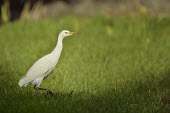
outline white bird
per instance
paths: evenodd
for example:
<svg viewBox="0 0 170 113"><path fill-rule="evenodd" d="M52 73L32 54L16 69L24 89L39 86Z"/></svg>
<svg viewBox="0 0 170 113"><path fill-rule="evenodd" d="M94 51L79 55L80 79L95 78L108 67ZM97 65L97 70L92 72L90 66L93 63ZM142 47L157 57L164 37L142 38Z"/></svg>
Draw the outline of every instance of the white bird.
<svg viewBox="0 0 170 113"><path fill-rule="evenodd" d="M49 89L39 88L40 85L45 78L52 72L56 65L58 61L62 51L63 46L62 42L65 37L75 34L79 34L75 32L71 32L67 30L63 30L63 32L62 30L58 37L58 41L56 46L53 51L49 54L48 54L41 58L32 65L32 66L25 75L25 76L22 77L18 83L19 86L21 87L25 87L29 84L34 84L34 87L33 87L36 91L36 96L38 99L38 90L45 90L47 91L47 95L50 94L50 95L54 95Z"/></svg>

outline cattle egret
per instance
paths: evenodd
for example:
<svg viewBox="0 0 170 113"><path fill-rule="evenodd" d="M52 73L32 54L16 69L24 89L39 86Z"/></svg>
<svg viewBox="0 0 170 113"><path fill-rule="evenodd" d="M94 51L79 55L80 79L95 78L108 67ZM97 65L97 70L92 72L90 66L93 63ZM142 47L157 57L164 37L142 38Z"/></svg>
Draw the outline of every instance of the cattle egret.
<svg viewBox="0 0 170 113"><path fill-rule="evenodd" d="M39 88L40 85L43 80L52 72L56 65L59 59L60 55L62 51L63 46L62 42L65 37L70 36L78 33L74 32L71 32L67 30L63 30L63 32L62 30L58 37L58 41L56 46L53 51L49 54L48 54L41 58L33 64L31 68L28 71L25 76L22 77L18 83L19 86L21 87L25 87L29 84L34 84L34 87L33 87L36 91L36 96L38 99L38 90L45 90L47 92L47 96L48 94L53 95L54 95L49 89Z"/></svg>

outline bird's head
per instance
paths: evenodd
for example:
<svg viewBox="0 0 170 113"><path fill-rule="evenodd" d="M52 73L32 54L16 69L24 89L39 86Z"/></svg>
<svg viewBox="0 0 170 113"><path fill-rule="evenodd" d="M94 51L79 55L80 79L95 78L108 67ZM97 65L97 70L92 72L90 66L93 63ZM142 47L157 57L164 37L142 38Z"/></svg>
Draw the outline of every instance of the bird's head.
<svg viewBox="0 0 170 113"><path fill-rule="evenodd" d="M62 30L60 34L58 35L62 38L66 38L64 37L70 36L75 34L79 34L75 32L71 32L67 30Z"/></svg>

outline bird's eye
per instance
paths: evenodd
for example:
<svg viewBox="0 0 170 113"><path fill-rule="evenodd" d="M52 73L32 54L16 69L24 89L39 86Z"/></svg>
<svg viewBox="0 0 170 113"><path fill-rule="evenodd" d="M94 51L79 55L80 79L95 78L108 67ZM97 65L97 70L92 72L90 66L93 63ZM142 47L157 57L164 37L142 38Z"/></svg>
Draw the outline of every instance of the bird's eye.
<svg viewBox="0 0 170 113"><path fill-rule="evenodd" d="M65 34L68 34L68 32L65 32Z"/></svg>

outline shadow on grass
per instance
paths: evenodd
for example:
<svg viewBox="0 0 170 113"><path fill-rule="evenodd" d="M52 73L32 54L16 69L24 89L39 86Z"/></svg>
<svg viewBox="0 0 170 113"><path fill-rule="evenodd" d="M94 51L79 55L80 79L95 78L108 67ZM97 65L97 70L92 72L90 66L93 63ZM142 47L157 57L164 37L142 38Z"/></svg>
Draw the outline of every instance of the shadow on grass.
<svg viewBox="0 0 170 113"><path fill-rule="evenodd" d="M162 88L162 90L160 96L160 100L163 105L161 109L160 107L160 111L164 109L164 111L168 111L166 112L169 113L170 111L170 69L168 70L163 73L162 80L159 81L160 85Z"/></svg>
<svg viewBox="0 0 170 113"><path fill-rule="evenodd" d="M166 106L160 101L162 92L169 93L168 91L170 88L170 81L169 76L170 72L168 71L161 74L161 81L156 78L149 79L143 82L144 81L133 82L131 81L124 84L126 87L122 89L117 90L111 89L104 90L102 91L98 91L98 94L93 94L89 92L85 91L76 92L76 91L64 93L60 92L55 93L55 97L49 97L45 98L45 92L40 92L38 101L35 97L35 94L33 89L29 87L26 91L20 90L17 85L14 85L14 82L6 83L9 80L6 80L0 83L2 89L0 92L1 97L0 108L1 113L5 112L6 113L10 112L15 113L15 112L19 113L20 112L24 113L37 112L49 112L53 113L57 112L62 113L76 113L80 112L83 113L87 113L91 112L92 113L96 112L101 113L138 113L143 113L141 112L150 113L157 112L164 113L168 113L170 110L166 103ZM9 79L4 77L0 79ZM13 80L15 81L16 79L14 76Z"/></svg>

